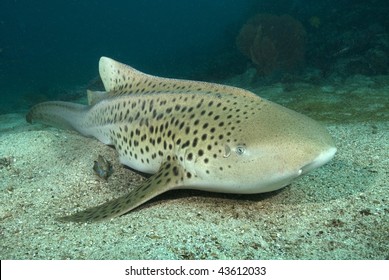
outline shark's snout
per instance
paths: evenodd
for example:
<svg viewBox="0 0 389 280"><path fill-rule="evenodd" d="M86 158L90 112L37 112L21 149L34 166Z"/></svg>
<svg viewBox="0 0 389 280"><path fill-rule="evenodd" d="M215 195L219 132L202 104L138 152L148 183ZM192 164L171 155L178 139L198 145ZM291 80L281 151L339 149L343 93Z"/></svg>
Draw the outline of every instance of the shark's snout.
<svg viewBox="0 0 389 280"><path fill-rule="evenodd" d="M314 160L307 164L302 167L299 171L299 175L302 175L307 173L312 170L321 166L330 161L334 156L337 150L335 147L330 147L319 154Z"/></svg>

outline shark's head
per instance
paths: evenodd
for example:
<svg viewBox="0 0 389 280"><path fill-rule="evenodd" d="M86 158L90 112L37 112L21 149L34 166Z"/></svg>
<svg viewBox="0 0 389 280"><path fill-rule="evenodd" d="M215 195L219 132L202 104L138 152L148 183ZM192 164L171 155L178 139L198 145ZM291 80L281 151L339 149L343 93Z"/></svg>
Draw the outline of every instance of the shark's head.
<svg viewBox="0 0 389 280"><path fill-rule="evenodd" d="M247 115L242 121L232 125L233 131L228 126L223 133L227 136L222 146L222 154L209 163L206 168L200 165L197 169L201 176L207 177L207 173L213 175L209 177L209 185L208 190L236 193L258 193L276 190L290 184L292 180L309 172L314 169L323 165L333 158L336 152L334 142L325 128L317 122L305 116L263 99L260 106L251 106L256 111L252 113L247 105L239 111L241 116ZM247 113L243 115L244 109Z"/></svg>

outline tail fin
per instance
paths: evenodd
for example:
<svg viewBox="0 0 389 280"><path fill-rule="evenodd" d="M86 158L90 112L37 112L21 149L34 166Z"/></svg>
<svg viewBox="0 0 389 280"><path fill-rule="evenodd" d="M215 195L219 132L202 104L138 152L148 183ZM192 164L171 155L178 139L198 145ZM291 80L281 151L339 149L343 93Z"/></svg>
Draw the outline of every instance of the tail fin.
<svg viewBox="0 0 389 280"><path fill-rule="evenodd" d="M65 129L72 129L84 134L83 123L85 122L85 118L88 111L89 106L74 103L57 101L51 102L46 102L38 104L31 108L31 109L26 116L26 121L30 123L34 122L38 122L46 124L52 126Z"/></svg>

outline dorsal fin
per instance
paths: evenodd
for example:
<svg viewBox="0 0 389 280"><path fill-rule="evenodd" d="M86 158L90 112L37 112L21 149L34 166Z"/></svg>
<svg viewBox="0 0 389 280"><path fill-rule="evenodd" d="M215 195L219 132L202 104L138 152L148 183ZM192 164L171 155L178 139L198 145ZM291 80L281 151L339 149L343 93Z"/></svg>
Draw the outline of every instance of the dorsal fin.
<svg viewBox="0 0 389 280"><path fill-rule="evenodd" d="M104 91L93 91L88 89L87 91L87 95L88 105L93 105L106 98L109 97L108 93Z"/></svg>
<svg viewBox="0 0 389 280"><path fill-rule="evenodd" d="M101 57L99 64L99 72L105 88L109 95L112 96L131 94L167 92L175 93L198 92L220 94L234 94L247 97L254 96L258 98L256 95L249 91L234 87L211 83L177 79L163 78L146 74L126 65L106 57Z"/></svg>

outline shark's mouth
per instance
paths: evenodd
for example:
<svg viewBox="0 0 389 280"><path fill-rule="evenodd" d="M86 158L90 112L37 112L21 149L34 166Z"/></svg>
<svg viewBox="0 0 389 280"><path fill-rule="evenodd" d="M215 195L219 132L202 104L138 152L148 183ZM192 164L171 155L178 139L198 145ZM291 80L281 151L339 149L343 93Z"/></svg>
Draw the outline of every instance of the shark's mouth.
<svg viewBox="0 0 389 280"><path fill-rule="evenodd" d="M299 170L299 175L302 175L307 173L310 171L323 165L329 161L333 158L337 150L335 147L332 147L327 150L321 153L311 162L305 165L301 168Z"/></svg>

